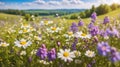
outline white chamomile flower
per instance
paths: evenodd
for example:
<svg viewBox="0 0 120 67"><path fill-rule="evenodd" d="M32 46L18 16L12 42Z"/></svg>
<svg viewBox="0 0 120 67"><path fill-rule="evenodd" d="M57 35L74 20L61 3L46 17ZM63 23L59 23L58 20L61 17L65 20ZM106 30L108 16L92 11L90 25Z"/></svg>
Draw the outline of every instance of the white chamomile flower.
<svg viewBox="0 0 120 67"><path fill-rule="evenodd" d="M22 51L21 50L20 55L26 55L26 51Z"/></svg>
<svg viewBox="0 0 120 67"><path fill-rule="evenodd" d="M0 46L5 47L9 46L9 44L5 42L2 42L1 41Z"/></svg>
<svg viewBox="0 0 120 67"><path fill-rule="evenodd" d="M26 33L30 32L30 29L27 29L25 28L21 30L20 29L19 33Z"/></svg>
<svg viewBox="0 0 120 67"><path fill-rule="evenodd" d="M25 39L21 39L20 41L17 40L14 42L16 46L25 48L31 45L33 43L30 41L26 41Z"/></svg>
<svg viewBox="0 0 120 67"><path fill-rule="evenodd" d="M23 24L22 23L21 28L30 28L30 25L28 24Z"/></svg>
<svg viewBox="0 0 120 67"><path fill-rule="evenodd" d="M53 23L53 21L40 21L40 25L48 25Z"/></svg>
<svg viewBox="0 0 120 67"><path fill-rule="evenodd" d="M51 33L53 33L58 32L62 29L58 27L49 27L51 28L47 28L47 31Z"/></svg>
<svg viewBox="0 0 120 67"><path fill-rule="evenodd" d="M36 29L32 27L27 28L31 31L36 31Z"/></svg>
<svg viewBox="0 0 120 67"><path fill-rule="evenodd" d="M73 32L69 31L71 32L66 32L68 33L63 35L67 38L69 38L74 37Z"/></svg>
<svg viewBox="0 0 120 67"><path fill-rule="evenodd" d="M73 58L75 58L75 56L74 52L70 52L70 49L64 49L66 50L60 49L60 52L58 54L58 58L62 58L60 59L65 61L65 62L69 61L73 61Z"/></svg>
<svg viewBox="0 0 120 67"><path fill-rule="evenodd" d="M77 57L81 56L81 52L79 51L73 51L76 57Z"/></svg>
<svg viewBox="0 0 120 67"><path fill-rule="evenodd" d="M86 38L90 39L91 37L91 35L90 34L86 34L82 32L77 32L73 35L78 38L83 38L81 39Z"/></svg>
<svg viewBox="0 0 120 67"><path fill-rule="evenodd" d="M95 56L95 52L93 51L87 50L85 54L87 57L94 57Z"/></svg>
<svg viewBox="0 0 120 67"><path fill-rule="evenodd" d="M37 50L32 50L31 53L31 55L33 55L37 53Z"/></svg>

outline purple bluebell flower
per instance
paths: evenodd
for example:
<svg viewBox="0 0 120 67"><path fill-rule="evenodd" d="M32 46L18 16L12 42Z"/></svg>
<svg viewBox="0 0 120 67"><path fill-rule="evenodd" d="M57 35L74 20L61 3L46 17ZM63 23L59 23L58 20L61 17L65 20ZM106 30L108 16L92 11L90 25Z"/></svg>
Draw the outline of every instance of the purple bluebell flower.
<svg viewBox="0 0 120 67"><path fill-rule="evenodd" d="M74 41L72 45L72 50L76 50L76 43Z"/></svg>
<svg viewBox="0 0 120 67"><path fill-rule="evenodd" d="M74 38L74 41L72 45L72 50L76 50L76 46L78 42L78 38Z"/></svg>
<svg viewBox="0 0 120 67"><path fill-rule="evenodd" d="M84 23L81 19L78 24L78 26L83 26L84 24Z"/></svg>
<svg viewBox="0 0 120 67"><path fill-rule="evenodd" d="M98 43L97 48L99 54L105 56L106 56L109 54L107 53L111 51L111 47L109 46L107 42L100 42L102 43Z"/></svg>
<svg viewBox="0 0 120 67"><path fill-rule="evenodd" d="M52 50L48 52L48 60L51 61L55 59L56 59L56 51L54 47L53 49L50 49Z"/></svg>
<svg viewBox="0 0 120 67"><path fill-rule="evenodd" d="M106 32L104 30L100 30L99 32L100 36L106 37L107 36L108 36Z"/></svg>
<svg viewBox="0 0 120 67"><path fill-rule="evenodd" d="M94 27L94 23L90 23L88 26L88 28L90 28Z"/></svg>
<svg viewBox="0 0 120 67"><path fill-rule="evenodd" d="M111 29L109 28L107 28L106 31L107 35L112 36L113 36L113 33Z"/></svg>
<svg viewBox="0 0 120 67"><path fill-rule="evenodd" d="M111 50L111 54L109 59L113 62L115 62L120 61L120 52L118 52L117 53L116 48L112 47Z"/></svg>
<svg viewBox="0 0 120 67"><path fill-rule="evenodd" d="M78 31L78 27L76 23L73 22L70 28L70 30L74 32L74 33Z"/></svg>
<svg viewBox="0 0 120 67"><path fill-rule="evenodd" d="M114 28L107 28L106 31L107 35L112 36L117 36L119 39L120 36L118 30Z"/></svg>
<svg viewBox="0 0 120 67"><path fill-rule="evenodd" d="M104 24L106 24L110 22L110 20L108 16L105 16L103 23Z"/></svg>
<svg viewBox="0 0 120 67"><path fill-rule="evenodd" d="M45 44L42 44L42 45L38 50L36 54L38 56L43 60L45 60L45 59L47 56L47 50Z"/></svg>
<svg viewBox="0 0 120 67"><path fill-rule="evenodd" d="M119 31L117 29L113 28L113 34L119 38L120 36Z"/></svg>
<svg viewBox="0 0 120 67"><path fill-rule="evenodd" d="M97 26L93 26L89 31L92 36L97 36L95 35L99 34L99 28Z"/></svg>
<svg viewBox="0 0 120 67"><path fill-rule="evenodd" d="M91 21L94 22L96 21L97 17L96 11L95 13L94 11L91 15Z"/></svg>

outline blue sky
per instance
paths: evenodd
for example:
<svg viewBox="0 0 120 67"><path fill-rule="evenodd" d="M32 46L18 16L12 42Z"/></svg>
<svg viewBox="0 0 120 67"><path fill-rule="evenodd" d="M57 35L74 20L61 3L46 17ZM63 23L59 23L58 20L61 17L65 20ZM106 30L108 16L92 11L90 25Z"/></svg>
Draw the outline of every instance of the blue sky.
<svg viewBox="0 0 120 67"><path fill-rule="evenodd" d="M19 3L28 2L32 2L36 0L0 0L1 2L12 3ZM94 2L96 0L82 0L80 1L89 2ZM63 1L61 0L52 0L55 1ZM51 1L49 0L43 0L46 1Z"/></svg>
<svg viewBox="0 0 120 67"><path fill-rule="evenodd" d="M120 0L0 0L0 9L87 9L91 8L92 4L93 5L97 6L104 3L106 4L119 3L120 5Z"/></svg>

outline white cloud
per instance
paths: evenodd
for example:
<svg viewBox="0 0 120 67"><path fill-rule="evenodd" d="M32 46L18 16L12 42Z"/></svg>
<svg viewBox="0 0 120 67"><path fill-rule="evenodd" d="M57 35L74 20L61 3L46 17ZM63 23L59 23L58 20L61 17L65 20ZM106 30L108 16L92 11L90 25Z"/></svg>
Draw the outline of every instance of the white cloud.
<svg viewBox="0 0 120 67"><path fill-rule="evenodd" d="M47 1L43 0L36 0L32 2L26 2L22 4L18 4L8 5L3 6L5 7L0 7L0 8L4 9L2 8L9 9L7 8L21 9L63 9L61 8L66 9L72 9L70 8L75 9L84 9L82 8L87 9L91 8L92 4L93 5L97 6L101 4L106 4L119 3L120 5L120 0L97 0L94 2L85 2L82 0L64 0L60 1L54 0Z"/></svg>
<svg viewBox="0 0 120 67"><path fill-rule="evenodd" d="M113 3L117 3L120 4L120 0L96 0L99 2L97 3L105 4L109 4L109 5Z"/></svg>
<svg viewBox="0 0 120 67"><path fill-rule="evenodd" d="M4 5L5 3L4 2L0 2L0 5Z"/></svg>
<svg viewBox="0 0 120 67"><path fill-rule="evenodd" d="M48 4L51 5L61 5L61 2L55 1L49 1Z"/></svg>
<svg viewBox="0 0 120 67"><path fill-rule="evenodd" d="M35 3L41 5L41 4L45 4L46 2L43 0L37 0L32 3Z"/></svg>
<svg viewBox="0 0 120 67"><path fill-rule="evenodd" d="M79 0L71 0L70 3L73 4L80 4L85 3L83 1Z"/></svg>

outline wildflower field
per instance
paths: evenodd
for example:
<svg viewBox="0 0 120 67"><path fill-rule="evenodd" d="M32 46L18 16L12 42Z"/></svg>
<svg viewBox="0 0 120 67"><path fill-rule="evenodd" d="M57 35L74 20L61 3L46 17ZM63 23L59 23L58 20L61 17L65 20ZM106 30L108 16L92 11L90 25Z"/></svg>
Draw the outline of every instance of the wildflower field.
<svg viewBox="0 0 120 67"><path fill-rule="evenodd" d="M80 18L76 20L69 20L62 18L59 16L49 19L50 18L45 19L38 17L30 16L34 20L32 21L27 21L21 16L9 16L2 14L0 14L1 15L0 26L0 67L120 67L120 18L119 13L120 10L117 10L102 16L97 17L97 15L94 11L89 18L85 19ZM119 12L116 15L115 16L115 12Z"/></svg>

